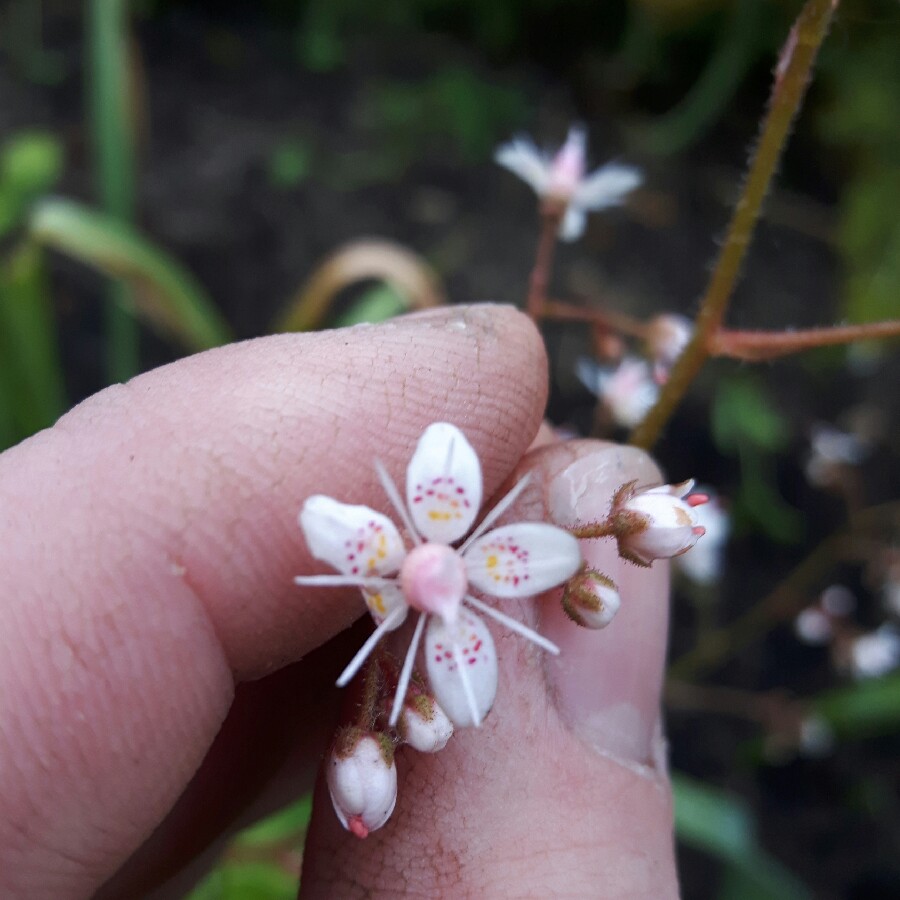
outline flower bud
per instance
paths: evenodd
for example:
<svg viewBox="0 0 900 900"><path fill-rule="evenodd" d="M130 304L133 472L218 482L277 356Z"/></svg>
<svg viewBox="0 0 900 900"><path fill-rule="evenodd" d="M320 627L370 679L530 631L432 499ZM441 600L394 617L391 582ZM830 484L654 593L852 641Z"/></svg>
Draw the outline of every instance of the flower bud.
<svg viewBox="0 0 900 900"><path fill-rule="evenodd" d="M453 734L453 726L446 714L432 697L426 693L419 693L406 699L398 723L398 731L404 742L420 752L433 753L443 749Z"/></svg>
<svg viewBox="0 0 900 900"><path fill-rule="evenodd" d="M563 594L562 605L565 612L576 624L588 628L599 629L606 627L613 619L620 606L620 597L615 584L611 579L596 570L585 569L570 580Z"/></svg>
<svg viewBox="0 0 900 900"><path fill-rule="evenodd" d="M666 485L638 491L634 482L624 485L615 496L610 519L619 544L620 555L639 565L648 566L656 559L676 557L689 550L706 531L698 522L694 507L706 502L708 498L701 494L688 496L695 483L691 480L677 485Z"/></svg>
<svg viewBox="0 0 900 900"><path fill-rule="evenodd" d="M326 779L334 809L343 827L358 837L364 838L386 823L394 808L397 796L397 774L394 762L393 743L385 734L362 731L358 728L347 728L339 734L327 765Z"/></svg>

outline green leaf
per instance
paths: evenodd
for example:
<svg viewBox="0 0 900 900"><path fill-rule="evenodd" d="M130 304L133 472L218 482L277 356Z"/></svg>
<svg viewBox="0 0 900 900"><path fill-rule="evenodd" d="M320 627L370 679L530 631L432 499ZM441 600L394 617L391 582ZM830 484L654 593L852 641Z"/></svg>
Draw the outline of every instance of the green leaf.
<svg viewBox="0 0 900 900"><path fill-rule="evenodd" d="M218 867L188 895L188 900L294 900L297 893L298 875L290 873L272 863L230 861Z"/></svg>
<svg viewBox="0 0 900 900"><path fill-rule="evenodd" d="M308 143L296 140L292 140L279 144L272 152L268 161L268 179L275 187L286 188L294 187L306 179L310 171L313 153L312 148Z"/></svg>
<svg viewBox="0 0 900 900"><path fill-rule="evenodd" d="M811 711L825 720L838 735L849 737L860 737L895 731L900 725L900 672L896 671L881 678L863 681L822 694L812 700L810 704Z"/></svg>
<svg viewBox="0 0 900 900"><path fill-rule="evenodd" d="M136 312L151 326L176 340L189 350L202 350L229 342L232 338L228 325L192 275L166 254L129 226L109 216L70 201L54 199L42 201L32 212L29 229L34 239L90 266L111 278L119 279L131 286Z"/></svg>
<svg viewBox="0 0 900 900"><path fill-rule="evenodd" d="M675 827L679 838L689 845L705 851L723 859L732 859L754 848L754 832L752 816L744 803L720 790L678 774L673 774L672 783L675 805Z"/></svg>
<svg viewBox="0 0 900 900"><path fill-rule="evenodd" d="M4 191L12 191L19 195L36 195L51 189L61 174L63 162L63 150L59 139L49 132L25 131L17 134L4 144L0 158L0 178Z"/></svg>
<svg viewBox="0 0 900 900"><path fill-rule="evenodd" d="M304 834L308 826L312 809L312 796L308 795L300 800L275 814L242 831L235 840L235 845L244 847L269 845L285 842Z"/></svg>
<svg viewBox="0 0 900 900"><path fill-rule="evenodd" d="M720 381L713 401L711 426L715 443L722 452L733 456L746 442L773 453L786 446L789 430L786 421L774 405L762 384L753 377L741 376Z"/></svg>
<svg viewBox="0 0 900 900"><path fill-rule="evenodd" d="M753 817L745 803L728 793L674 772L671 779L675 804L675 827L678 838L686 844L714 856L726 864L725 875L719 896L721 900L808 900L810 893L788 870L763 850L757 842Z"/></svg>

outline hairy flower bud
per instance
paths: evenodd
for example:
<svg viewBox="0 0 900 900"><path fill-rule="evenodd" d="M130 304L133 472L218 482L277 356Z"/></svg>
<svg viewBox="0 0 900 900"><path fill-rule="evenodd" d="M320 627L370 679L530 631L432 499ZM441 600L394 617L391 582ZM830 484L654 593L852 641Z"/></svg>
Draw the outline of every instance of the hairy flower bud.
<svg viewBox="0 0 900 900"><path fill-rule="evenodd" d="M634 482L624 485L615 495L610 520L619 544L620 555L639 565L648 566L656 559L676 557L689 550L706 531L699 523L694 509L709 499L703 494L689 495L695 483L691 480L677 485L665 485L649 489L637 490Z"/></svg>
<svg viewBox="0 0 900 900"><path fill-rule="evenodd" d="M567 615L578 625L594 629L605 628L612 620L620 607L620 597L615 582L595 569L585 569L570 580L562 596L562 606Z"/></svg>
<svg viewBox="0 0 900 900"><path fill-rule="evenodd" d="M382 733L365 732L358 728L347 728L339 734L327 765L326 779L334 809L343 827L358 837L365 838L370 832L383 826L393 811L397 797L397 774L394 762L393 745L388 737Z"/></svg>
<svg viewBox="0 0 900 900"><path fill-rule="evenodd" d="M418 693L414 696L408 696L398 721L398 730L404 742L420 752L433 753L443 749L453 734L453 726L446 714L432 697L426 693Z"/></svg>

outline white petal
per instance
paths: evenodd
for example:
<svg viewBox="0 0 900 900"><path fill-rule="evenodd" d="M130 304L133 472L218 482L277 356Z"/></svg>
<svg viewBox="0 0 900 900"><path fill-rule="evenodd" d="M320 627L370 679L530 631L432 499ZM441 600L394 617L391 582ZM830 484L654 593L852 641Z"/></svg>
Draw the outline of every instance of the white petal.
<svg viewBox="0 0 900 900"><path fill-rule="evenodd" d="M573 199L573 203L585 209L594 211L620 204L628 193L641 184L642 178L640 171L633 167L612 163L602 167L583 179Z"/></svg>
<svg viewBox="0 0 900 900"><path fill-rule="evenodd" d="M420 439L407 471L407 500L415 527L427 540L438 543L450 544L465 535L471 527L479 510L482 498L482 480L481 469L477 454L459 429L449 423L435 423L428 427Z"/></svg>
<svg viewBox="0 0 900 900"><path fill-rule="evenodd" d="M465 552L464 559L470 584L487 594L499 597L522 597L533 596L565 582L579 569L582 560L578 542L570 533L560 528L542 523L519 523L498 528L481 537Z"/></svg>
<svg viewBox="0 0 900 900"><path fill-rule="evenodd" d="M549 176L549 165L546 159L529 139L520 137L502 145L496 150L494 157L495 162L509 170L529 184L538 195L542 195L546 188Z"/></svg>
<svg viewBox="0 0 900 900"><path fill-rule="evenodd" d="M596 396L601 396L603 392L604 379L608 378L607 371L596 362L593 358L582 356L577 359L575 371L577 377L584 387L591 393Z"/></svg>
<svg viewBox="0 0 900 900"><path fill-rule="evenodd" d="M586 223L586 214L582 208L570 203L567 208L560 227L559 234L560 239L567 242L571 242L576 240L581 237L585 229Z"/></svg>
<svg viewBox="0 0 900 900"><path fill-rule="evenodd" d="M311 553L318 559L326 562L342 573L348 575L388 575L398 571L406 554L402 540L394 524L385 516L364 506L347 505L322 495L316 495L307 499L299 516L299 521Z"/></svg>
<svg viewBox="0 0 900 900"><path fill-rule="evenodd" d="M398 607L409 608L402 591L398 583L392 582L381 586L377 589L363 589L362 593L368 608L376 624L381 624L392 611ZM405 620L405 615L396 622L391 631L400 627Z"/></svg>
<svg viewBox="0 0 900 900"><path fill-rule="evenodd" d="M429 683L439 704L456 727L479 725L491 708L495 697L497 685L497 658L493 641L485 622L471 611L462 611L456 622L447 625L439 617L431 617L427 628L425 652Z"/></svg>

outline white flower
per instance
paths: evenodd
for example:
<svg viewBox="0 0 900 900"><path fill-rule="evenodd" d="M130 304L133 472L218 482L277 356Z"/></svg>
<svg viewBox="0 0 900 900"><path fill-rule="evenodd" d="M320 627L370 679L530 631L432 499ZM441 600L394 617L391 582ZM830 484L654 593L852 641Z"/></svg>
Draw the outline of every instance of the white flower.
<svg viewBox="0 0 900 900"><path fill-rule="evenodd" d="M900 665L900 633L893 625L883 625L874 631L859 637L854 640L850 649L850 662L853 675L858 679L879 677L888 673Z"/></svg>
<svg viewBox="0 0 900 900"><path fill-rule="evenodd" d="M376 461L376 471L414 547L408 551L397 529L387 517L365 507L346 505L321 495L308 498L298 518L312 554L337 569L341 575L297 577L299 585L358 585L378 626L337 681L341 687L354 676L383 635L401 625L410 608L421 612L399 679L389 724L397 725L419 644L425 631L425 657L430 686L440 706L455 726L479 725L493 704L497 681L496 649L486 624L473 610L486 614L549 651L560 652L551 642L473 596L470 587L499 598L521 598L539 594L566 581L582 564L577 540L564 529L542 523L519 523L488 530L524 490L528 478L520 480L458 548L451 547L472 529L482 501L482 473L477 455L461 431L449 423L430 425L421 437L407 470L406 505L383 466Z"/></svg>
<svg viewBox="0 0 900 900"><path fill-rule="evenodd" d="M693 479L677 485L666 485L637 491L633 482L622 487L615 496L610 519L616 523L620 555L640 565L649 565L655 559L676 557L690 550L706 531L699 523L695 509L709 499L703 494L690 495L694 485Z"/></svg>
<svg viewBox="0 0 900 900"><path fill-rule="evenodd" d="M333 806L343 827L361 838L384 825L393 811L397 797L397 774L390 740L373 733L365 733L351 727L340 735L331 754L326 771L326 779Z"/></svg>
<svg viewBox="0 0 900 900"><path fill-rule="evenodd" d="M811 645L825 645L831 642L834 636L831 618L818 607L812 606L804 609L797 615L794 621L794 629L798 638L805 643Z"/></svg>
<svg viewBox="0 0 900 900"><path fill-rule="evenodd" d="M576 374L587 389L603 400L614 421L622 427L631 428L640 423L655 403L659 394L659 389L652 376L650 366L644 360L631 356L625 356L616 368L604 368L588 357L581 357L576 363Z"/></svg>
<svg viewBox="0 0 900 900"><path fill-rule="evenodd" d="M684 316L673 314L664 314L654 317L647 324L646 351L653 363L653 378L657 384L663 384L667 381L670 370L689 342L693 332L693 323Z"/></svg>
<svg viewBox="0 0 900 900"><path fill-rule="evenodd" d="M584 127L571 126L565 143L553 157L541 152L528 137L519 137L500 146L493 159L529 184L539 197L557 201L565 207L559 235L562 240L573 241L583 235L587 213L621 204L626 196L642 182L642 176L637 168L610 163L586 176L586 136Z"/></svg>
<svg viewBox="0 0 900 900"><path fill-rule="evenodd" d="M692 508L697 524L705 529L704 539L676 558L675 563L677 567L685 576L696 584L705 585L713 584L720 580L722 574L724 550L730 531L730 522L728 514L719 498L707 494L708 502Z"/></svg>
<svg viewBox="0 0 900 900"><path fill-rule="evenodd" d="M805 466L805 473L808 481L813 485L819 487L827 487L839 482L845 475L845 468L857 466L863 462L871 451L867 442L851 432L845 432L826 424L815 424L810 430L810 453Z"/></svg>

